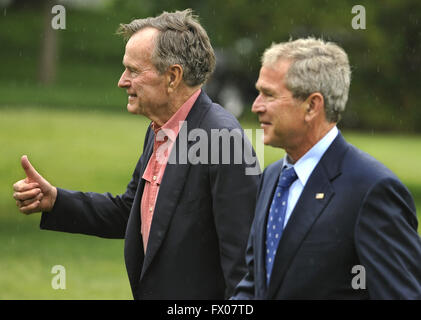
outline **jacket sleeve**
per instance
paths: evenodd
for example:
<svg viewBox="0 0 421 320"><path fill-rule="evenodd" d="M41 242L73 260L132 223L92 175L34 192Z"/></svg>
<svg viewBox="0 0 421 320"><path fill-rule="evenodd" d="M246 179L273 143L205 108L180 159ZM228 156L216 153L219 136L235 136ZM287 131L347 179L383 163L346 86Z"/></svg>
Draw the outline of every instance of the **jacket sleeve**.
<svg viewBox="0 0 421 320"><path fill-rule="evenodd" d="M421 299L421 242L417 230L417 221L415 208L413 200L409 192L404 185L394 178L386 178L375 184L370 190L363 201L356 226L355 233L356 248L362 265L365 269L367 290L371 299Z"/></svg>
<svg viewBox="0 0 421 320"><path fill-rule="evenodd" d="M140 169L144 160L142 155L139 160L133 173L131 181L127 185L126 191L122 194L115 197L109 193L105 193L101 194L92 192L85 192L73 191L57 188L57 199L51 212L43 212L41 217L40 228L50 230L91 235L107 238L124 238L128 219L140 178ZM145 144L148 138L149 128L146 135Z"/></svg>
<svg viewBox="0 0 421 320"><path fill-rule="evenodd" d="M239 283L236 287L232 296L230 299L233 300L249 300L256 299L256 293L255 286L256 288L255 277L255 248L254 248L256 233L256 227L257 219L259 219L259 212L255 212L254 219L251 228L250 232L246 251L245 256L245 260L247 268L247 272ZM256 202L257 202L261 193L263 183L266 171L266 169L260 177L259 185L256 196Z"/></svg>
<svg viewBox="0 0 421 320"><path fill-rule="evenodd" d="M250 233L247 247L245 259L246 259L247 271L244 277L236 287L234 291L233 295L229 300L251 300L255 298L255 291L254 268L254 251L253 247L254 239L254 222L253 224Z"/></svg>
<svg viewBox="0 0 421 320"><path fill-rule="evenodd" d="M248 271L245 262L245 253L247 245L247 241L253 219L255 206L256 196L260 175L260 166L257 173L252 171L246 170L248 166L245 160L250 160L243 158L240 164L235 159L235 153L234 146L231 144L230 162L226 165L222 159L219 165L210 165L210 178L214 219L218 237L222 267L226 284L226 290L225 295L227 299L232 295L236 286ZM248 151L254 154L252 147L244 135L242 142L245 148L250 148ZM256 156L256 165L259 166ZM250 172L254 174L246 174Z"/></svg>

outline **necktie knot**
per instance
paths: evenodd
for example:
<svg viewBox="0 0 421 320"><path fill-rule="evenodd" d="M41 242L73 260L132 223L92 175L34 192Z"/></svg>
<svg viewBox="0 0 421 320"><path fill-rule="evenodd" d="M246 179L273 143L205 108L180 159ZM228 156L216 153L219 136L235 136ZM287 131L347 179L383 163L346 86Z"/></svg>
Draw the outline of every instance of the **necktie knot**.
<svg viewBox="0 0 421 320"><path fill-rule="evenodd" d="M279 186L282 188L289 188L291 185L298 177L293 167L289 167L291 168L287 168L283 169L281 174L279 178L278 185Z"/></svg>

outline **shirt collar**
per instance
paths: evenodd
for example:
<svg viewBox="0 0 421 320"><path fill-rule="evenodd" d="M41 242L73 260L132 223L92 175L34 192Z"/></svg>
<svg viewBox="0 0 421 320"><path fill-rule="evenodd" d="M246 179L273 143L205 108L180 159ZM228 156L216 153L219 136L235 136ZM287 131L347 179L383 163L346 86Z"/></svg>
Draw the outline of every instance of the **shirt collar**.
<svg viewBox="0 0 421 320"><path fill-rule="evenodd" d="M158 127L154 121L151 125L155 133L155 138L158 132L162 129L163 131L170 141L174 142L179 132L180 128L179 122L183 122L186 118L192 108L198 97L202 89L199 89L193 93L193 94L176 112L167 122L160 127Z"/></svg>
<svg viewBox="0 0 421 320"><path fill-rule="evenodd" d="M305 185L311 174L314 169L319 162L323 155L337 136L339 131L335 125L322 139L318 142L303 156L293 165L289 161L286 153L283 160L283 167L294 167L299 180L303 184L301 185Z"/></svg>

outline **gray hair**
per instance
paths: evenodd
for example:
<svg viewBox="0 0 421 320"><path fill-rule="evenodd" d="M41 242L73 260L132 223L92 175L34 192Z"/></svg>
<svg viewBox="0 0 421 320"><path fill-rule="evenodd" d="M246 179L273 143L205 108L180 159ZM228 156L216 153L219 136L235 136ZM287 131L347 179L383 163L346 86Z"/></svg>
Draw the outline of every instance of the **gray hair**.
<svg viewBox="0 0 421 320"><path fill-rule="evenodd" d="M274 44L263 53L262 60L262 65L272 65L283 59L292 61L285 78L285 85L292 93L294 98L305 100L311 93L318 92L323 95L325 103L325 112L327 121L332 122L338 122L347 102L351 78L351 72L347 55L344 50L334 43L309 37L311 38L302 39Z"/></svg>
<svg viewBox="0 0 421 320"><path fill-rule="evenodd" d="M183 11L165 12L156 17L150 17L143 19L138 19L134 20L128 24L121 24L117 32L127 40L139 30L149 27L159 30L154 51L152 54L152 62L158 71L162 74L173 64L178 64L182 66L183 70L183 79L186 84L190 86L194 86L202 84L206 82L212 73L215 67L215 55L208 36L206 32L199 22L197 16L194 16L191 9L187 9Z"/></svg>

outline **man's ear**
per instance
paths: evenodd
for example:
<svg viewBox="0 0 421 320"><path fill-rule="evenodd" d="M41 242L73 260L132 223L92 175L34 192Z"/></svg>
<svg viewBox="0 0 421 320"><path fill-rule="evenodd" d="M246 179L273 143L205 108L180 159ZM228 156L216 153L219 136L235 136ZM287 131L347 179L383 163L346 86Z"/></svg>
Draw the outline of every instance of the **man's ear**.
<svg viewBox="0 0 421 320"><path fill-rule="evenodd" d="M167 71L167 75L166 77L168 88L168 93L171 93L175 91L180 84L182 80L183 76L183 68L178 64L174 64L169 67Z"/></svg>
<svg viewBox="0 0 421 320"><path fill-rule="evenodd" d="M306 112L305 117L306 121L310 121L316 118L321 115L325 116L324 115L324 98L322 94L318 92L316 92L309 95L305 102L306 106Z"/></svg>

